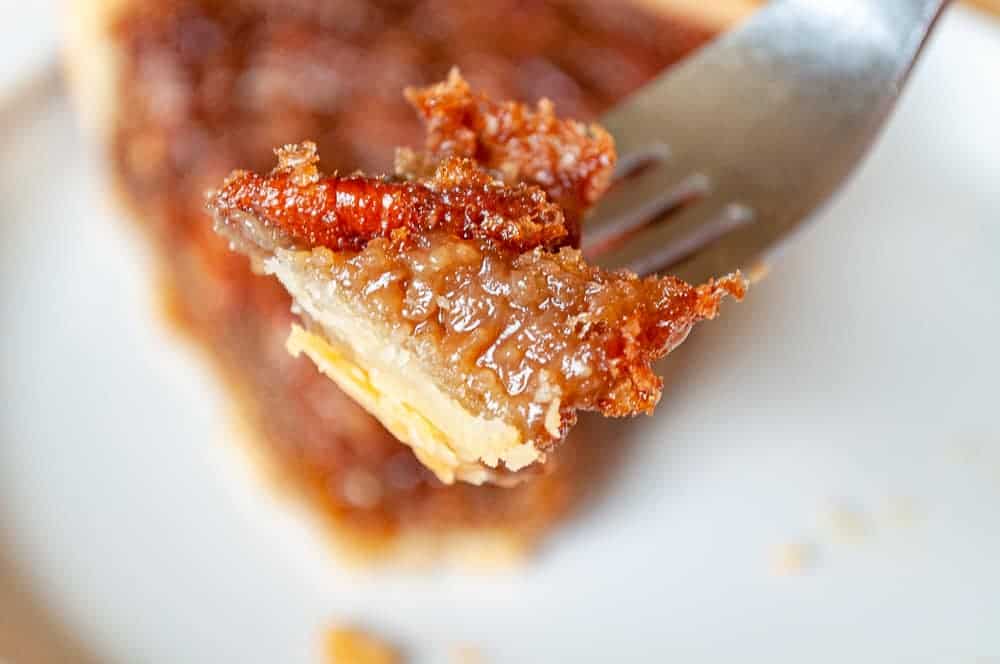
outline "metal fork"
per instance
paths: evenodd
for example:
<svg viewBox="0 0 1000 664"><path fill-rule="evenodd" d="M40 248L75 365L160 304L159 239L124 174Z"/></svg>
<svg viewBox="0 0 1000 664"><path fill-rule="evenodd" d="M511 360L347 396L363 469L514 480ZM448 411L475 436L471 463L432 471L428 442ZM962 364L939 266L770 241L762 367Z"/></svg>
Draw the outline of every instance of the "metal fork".
<svg viewBox="0 0 1000 664"><path fill-rule="evenodd" d="M627 267L642 274L666 270L696 282L743 267L753 277L779 243L828 199L854 169L876 138L927 38L948 0L775 0L747 21L633 95L601 120L615 138L621 158L615 186L585 224L583 253L605 267Z"/></svg>

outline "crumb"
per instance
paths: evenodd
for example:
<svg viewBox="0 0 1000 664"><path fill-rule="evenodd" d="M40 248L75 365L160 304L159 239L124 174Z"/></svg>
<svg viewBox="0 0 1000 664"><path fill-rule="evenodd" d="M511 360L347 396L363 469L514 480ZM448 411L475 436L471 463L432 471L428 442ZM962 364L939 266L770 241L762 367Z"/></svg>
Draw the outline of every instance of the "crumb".
<svg viewBox="0 0 1000 664"><path fill-rule="evenodd" d="M473 646L464 645L458 646L452 649L450 661L454 664L484 664L484 659L479 649Z"/></svg>
<svg viewBox="0 0 1000 664"><path fill-rule="evenodd" d="M809 544L802 542L786 542L774 547L771 553L771 572L778 576L789 576L801 574L814 564L816 557L815 549Z"/></svg>
<svg viewBox="0 0 1000 664"><path fill-rule="evenodd" d="M861 511L845 505L836 505L826 514L826 521L837 540L846 541L857 541L869 535L870 529L867 518Z"/></svg>
<svg viewBox="0 0 1000 664"><path fill-rule="evenodd" d="M910 526L923 517L922 513L914 500L908 497L891 496L886 499L882 510L886 520L889 524L897 526Z"/></svg>
<svg viewBox="0 0 1000 664"><path fill-rule="evenodd" d="M392 647L385 642L365 632L355 629L338 627L330 630L326 633L325 650L328 664L398 664L401 660L399 653Z"/></svg>

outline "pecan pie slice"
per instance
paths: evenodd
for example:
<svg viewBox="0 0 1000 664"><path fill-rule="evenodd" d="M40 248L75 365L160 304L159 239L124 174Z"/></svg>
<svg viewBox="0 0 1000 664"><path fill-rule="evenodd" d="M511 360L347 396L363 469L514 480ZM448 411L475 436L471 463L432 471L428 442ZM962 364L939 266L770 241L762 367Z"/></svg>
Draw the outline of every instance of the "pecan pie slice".
<svg viewBox="0 0 1000 664"><path fill-rule="evenodd" d="M407 83L424 85L446 78L448 63L460 63L475 87L489 90L494 99L551 97L562 114L593 119L694 49L744 17L756 0L629 0L502 0L485 5L457 0L346 0L339 2L268 0L70 0L64 63L80 121L107 157L113 195L150 249L158 299L168 305L164 322L194 345L224 387L237 427L227 438L249 451L266 478L279 477L282 494L301 502L321 535L331 535L338 554L358 563L432 561L477 565L500 558L515 559L540 542L563 520L586 510L585 497L604 476L603 446L563 445L539 477L510 489L461 483L444 486L380 424L304 358L294 358L282 348L293 319L290 296L276 279L256 276L204 219L204 193L239 166L265 172L273 165L273 146L315 137L326 170L391 172L393 150L399 145L423 146L418 119L398 91ZM580 426L570 435L589 436Z"/></svg>
<svg viewBox="0 0 1000 664"><path fill-rule="evenodd" d="M290 145L278 150L279 166L266 176L236 170L210 200L217 229L267 273L275 275L294 298L305 326L294 326L287 349L307 355L346 392L372 413L444 482L510 482L511 474L541 461L566 436L581 409L618 417L651 412L660 398L661 382L650 365L682 342L696 321L714 317L725 294L742 297L745 282L736 274L695 288L673 277L641 279L628 272L608 272L587 264L572 245L575 224L550 198L569 202L577 215L603 191L614 155L608 134L556 120L543 104L536 116L518 104L497 105L479 98L462 122L440 131L431 120L431 150L402 159L421 166L392 178L321 176L314 144ZM479 115L497 110L526 120L507 133ZM602 167L581 168L579 156L597 153ZM470 97L455 73L444 86ZM558 159L554 150L577 141L569 159ZM475 147L487 133L493 142L485 149ZM428 100L425 92L410 97Z"/></svg>

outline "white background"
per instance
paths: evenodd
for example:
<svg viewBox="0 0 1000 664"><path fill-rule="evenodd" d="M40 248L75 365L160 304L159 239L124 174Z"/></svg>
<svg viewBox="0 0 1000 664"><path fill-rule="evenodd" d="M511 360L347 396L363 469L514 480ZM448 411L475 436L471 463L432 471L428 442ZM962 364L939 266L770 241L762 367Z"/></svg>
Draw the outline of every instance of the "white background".
<svg viewBox="0 0 1000 664"><path fill-rule="evenodd" d="M1000 344L1000 25L963 9L946 18L900 109L872 157L842 195L788 249L770 277L721 320L705 327L663 365L668 391L656 417L618 425L587 421L601 447L623 447L611 486L598 493L585 516L557 533L534 563L519 571L491 575L450 572L364 574L340 569L293 511L258 486L226 436L220 397L208 373L152 319L142 251L107 207L97 164L78 138L72 116L57 92L4 115L0 189L0 515L5 549L44 603L102 659L123 662L317 662L321 630L336 620L363 624L401 643L420 661L443 662L456 644L476 645L489 662L625 661L972 662L1000 655ZM772 557L785 544L803 545L811 556L800 575L775 575ZM862 535L846 539L828 520L837 505L849 507L862 523Z"/></svg>

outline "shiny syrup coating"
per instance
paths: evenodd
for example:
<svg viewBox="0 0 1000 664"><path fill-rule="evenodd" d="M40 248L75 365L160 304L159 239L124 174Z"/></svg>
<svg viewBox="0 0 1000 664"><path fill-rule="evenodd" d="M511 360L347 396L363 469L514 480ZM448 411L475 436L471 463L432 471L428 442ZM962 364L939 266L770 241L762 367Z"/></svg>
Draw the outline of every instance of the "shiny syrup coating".
<svg viewBox="0 0 1000 664"><path fill-rule="evenodd" d="M323 246L337 250L359 249L375 237L391 237L440 229L465 238L483 238L522 251L538 246L557 247L570 241L562 210L548 200L541 188L520 184L509 186L494 180L469 159L448 158L437 167L432 177L410 182L356 175L344 177L318 175L316 145L309 142L278 149L279 166L265 177L246 171L235 171L212 198L212 206L216 211L237 210L253 215L284 233L295 247Z"/></svg>
<svg viewBox="0 0 1000 664"><path fill-rule="evenodd" d="M317 287L311 291L348 301L354 310L382 329L382 337L411 351L440 386L472 413L509 422L540 449L549 450L570 431L579 410L597 411L606 416L622 417L651 412L660 398L662 382L650 365L681 343L696 322L715 317L724 295L743 296L746 282L737 274L696 287L670 276L641 279L629 272L609 272L586 264L579 251L568 247L552 253L541 248L520 253L486 240L463 239L439 230L410 236L404 245L382 238L373 239L359 252L334 252L322 247L295 254L296 270L318 285L336 283L336 289Z"/></svg>

